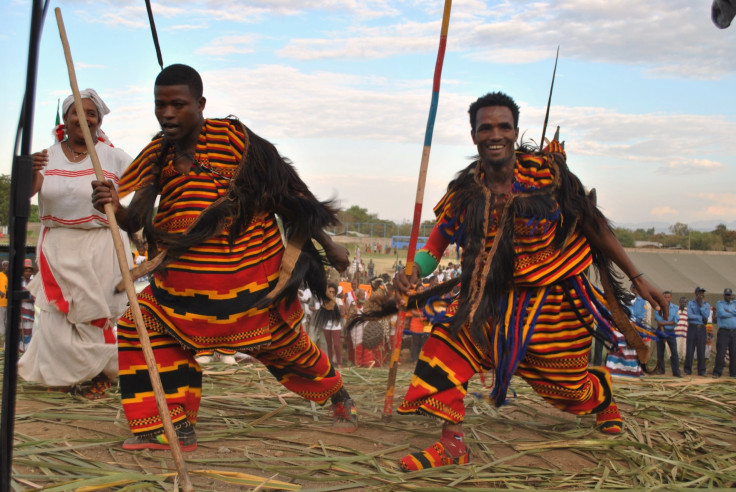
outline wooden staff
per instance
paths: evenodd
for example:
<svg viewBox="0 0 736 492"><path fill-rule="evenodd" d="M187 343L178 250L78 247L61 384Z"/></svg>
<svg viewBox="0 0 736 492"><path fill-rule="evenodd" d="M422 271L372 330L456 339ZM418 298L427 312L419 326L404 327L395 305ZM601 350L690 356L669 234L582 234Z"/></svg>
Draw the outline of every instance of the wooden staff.
<svg viewBox="0 0 736 492"><path fill-rule="evenodd" d="M189 492L194 490L188 475L176 432L173 426L164 393L157 366L143 319L130 273L128 269L127 258L112 204L107 202L104 208L106 213L126 291L150 377L157 406L177 469L183 490ZM78 118L84 137L89 156L92 162L97 180L104 181L105 179L87 122L84 109L79 91L70 49L60 9L56 7L55 13L66 60L73 97Z"/></svg>
<svg viewBox="0 0 736 492"><path fill-rule="evenodd" d="M445 0L439 45L433 81L433 88L430 109L425 134L424 144L419 173L412 226L406 261L405 273L410 277L412 273L421 217L424 191L431 145L432 137L438 102L442 68L447 39L451 6L451 0ZM390 422L392 413L397 371L404 326L406 322L406 310L402 309L399 313L395 333L395 338L391 354L387 387L382 418L383 422Z"/></svg>

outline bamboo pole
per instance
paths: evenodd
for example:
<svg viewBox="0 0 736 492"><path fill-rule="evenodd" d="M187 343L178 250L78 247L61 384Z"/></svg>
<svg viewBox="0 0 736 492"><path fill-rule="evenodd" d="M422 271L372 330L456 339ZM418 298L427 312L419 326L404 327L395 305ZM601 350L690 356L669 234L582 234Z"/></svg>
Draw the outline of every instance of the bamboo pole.
<svg viewBox="0 0 736 492"><path fill-rule="evenodd" d="M151 381L156 403L176 466L183 489L188 492L194 490L188 475L177 435L172 423L159 373L138 302L132 279L128 268L127 257L116 219L112 204L108 203L104 206L127 295ZM105 180L95 146L87 122L78 86L70 49L62 17L61 10L57 7L55 13L66 60L75 107L84 137L89 156L92 162L97 180L101 181Z"/></svg>
<svg viewBox="0 0 736 492"><path fill-rule="evenodd" d="M433 81L433 88L430 109L426 129L417 187L413 219L405 270L406 275L411 277L414 265L414 259L420 226L424 192L433 131L439 96L439 91L451 9L452 0L445 0L441 28L441 33ZM398 318L394 343L391 354L387 387L382 418L383 422L390 422L392 413L397 371L404 326L406 322L406 310L401 308Z"/></svg>

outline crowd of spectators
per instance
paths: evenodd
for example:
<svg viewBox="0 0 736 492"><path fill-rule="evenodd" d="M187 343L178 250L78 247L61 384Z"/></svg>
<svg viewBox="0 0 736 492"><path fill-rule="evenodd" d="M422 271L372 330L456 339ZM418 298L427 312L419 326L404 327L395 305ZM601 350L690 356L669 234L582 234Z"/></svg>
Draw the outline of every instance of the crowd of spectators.
<svg viewBox="0 0 736 492"><path fill-rule="evenodd" d="M723 290L723 298L712 305L705 298L706 290L699 286L695 288L693 298L680 297L678 305L673 303L671 291L664 291L665 298L669 303L669 311L666 319L661 312L655 311L638 295L632 285L631 319L636 323L650 326L657 331L658 336L654 343L657 356L656 374L666 375L666 359L669 359L670 370L673 377L691 376L694 372L701 377L707 376L707 362L713 360L711 377L717 379L723 376L726 368L730 377L736 378L736 304L731 287ZM635 351L625 343L624 337L620 335L618 349L609 351L605 363L614 376L642 377L643 373L637 360ZM600 364L602 350L599 344L594 352L593 365Z"/></svg>
<svg viewBox="0 0 736 492"><path fill-rule="evenodd" d="M372 247L359 248L347 270L341 275L333 269L328 269L326 275L328 284L326 297L334 300L334 309L340 316L326 316L324 304L305 286L299 290L299 298L305 313L302 325L311 338L328 356L337 367L352 365L359 367L380 367L388 365L396 333L398 318L394 316L383 320L360 323L347 333L346 327L356 315L378 308L386 298L394 298L393 279L396 272L404 268L401 260L397 259L390 268L382 272L378 271L373 258L368 255L381 253L382 246L378 243ZM402 332L401 361L415 362L423 344L428 337L431 327L421 313L409 311L406 316ZM460 264L450 262L446 265L439 265L434 273L417 284L416 290L421 291L460 275ZM368 256L367 263L362 256Z"/></svg>

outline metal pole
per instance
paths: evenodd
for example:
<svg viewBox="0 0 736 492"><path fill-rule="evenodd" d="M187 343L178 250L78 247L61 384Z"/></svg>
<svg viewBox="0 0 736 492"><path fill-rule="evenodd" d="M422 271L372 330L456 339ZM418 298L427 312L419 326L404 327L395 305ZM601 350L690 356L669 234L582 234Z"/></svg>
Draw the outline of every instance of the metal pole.
<svg viewBox="0 0 736 492"><path fill-rule="evenodd" d="M3 380L2 401L2 413L0 417L0 491L7 492L11 490L10 485L12 470L12 462L17 375L18 348L20 339L20 316L22 299L26 295L22 290L22 280L23 262L25 258L27 221L30 214L30 194L32 178L32 162L30 157L38 57L43 20L48 3L42 7L41 0L33 0L32 7L29 47L26 77L26 86L19 130L22 134L20 153L15 152L12 165L9 215L10 219L9 230L10 238L7 298L6 339ZM18 143L16 138L16 152Z"/></svg>

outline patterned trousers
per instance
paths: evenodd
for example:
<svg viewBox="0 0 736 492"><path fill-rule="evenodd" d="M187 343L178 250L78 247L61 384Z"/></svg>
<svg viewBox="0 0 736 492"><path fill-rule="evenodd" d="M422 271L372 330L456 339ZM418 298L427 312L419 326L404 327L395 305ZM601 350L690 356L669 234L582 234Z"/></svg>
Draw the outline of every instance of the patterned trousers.
<svg viewBox="0 0 736 492"><path fill-rule="evenodd" d="M529 343L515 374L521 377L544 399L557 408L578 415L601 412L613 402L610 376L605 368L587 368L592 337L585 325L593 326L593 317L572 288L565 296L562 285L551 286L543 302L536 309L534 296L525 309L535 309L534 313L529 312L525 318L536 316ZM470 337L466 323L454 339L443 325L435 325L429 339L424 345L405 399L397 409L399 413L420 413L436 416L450 423L461 423L465 415L464 399L468 382L474 374L491 370L495 365L488 348L484 348ZM492 338L491 325L487 324L485 347L489 347ZM576 305L574 310L570 301Z"/></svg>
<svg viewBox="0 0 736 492"><path fill-rule="evenodd" d="M341 375L335 371L328 358L309 338L299 325L294 329L283 323L272 323L271 343L247 353L264 364L274 377L289 390L317 403L322 404L342 387ZM162 433L163 427L156 405L147 367L134 323L128 311L119 321L118 338L120 388L123 407L132 432L137 435L154 435ZM202 370L194 359L195 352L185 347L169 334L147 329L150 339L172 420L176 428L187 423L196 424L202 389ZM279 316L273 311L272 316Z"/></svg>

